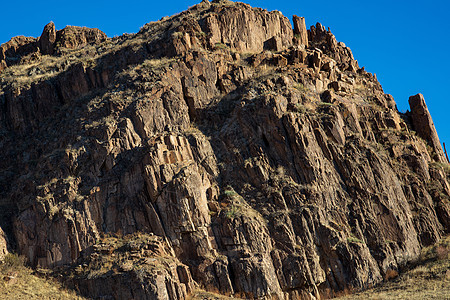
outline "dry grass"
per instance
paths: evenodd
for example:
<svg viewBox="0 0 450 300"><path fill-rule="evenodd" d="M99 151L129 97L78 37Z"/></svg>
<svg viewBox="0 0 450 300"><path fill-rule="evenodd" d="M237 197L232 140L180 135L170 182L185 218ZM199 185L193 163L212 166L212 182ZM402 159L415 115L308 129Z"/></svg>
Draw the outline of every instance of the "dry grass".
<svg viewBox="0 0 450 300"><path fill-rule="evenodd" d="M115 274L133 272L138 276L145 277L149 274L154 274L162 270L173 268L179 263L177 259L169 253L170 251L166 246L164 240L160 237L137 232L133 234L124 236L120 232L114 235L106 235L100 239L94 247L94 251L89 258L71 270L65 270L64 276L69 277L94 279L105 275L112 276Z"/></svg>
<svg viewBox="0 0 450 300"><path fill-rule="evenodd" d="M58 282L56 280L43 278L38 276L29 268L24 265L24 259L14 254L8 254L4 261L6 262L0 264L0 299L81 299L85 299L74 292L66 289Z"/></svg>
<svg viewBox="0 0 450 300"><path fill-rule="evenodd" d="M230 185L225 190L222 196L224 196L224 200L221 204L222 206L223 212L226 218L231 219L240 218L242 217L260 221L262 224L267 222L264 218L258 211L254 209L245 201L243 197L238 194Z"/></svg>
<svg viewBox="0 0 450 300"><path fill-rule="evenodd" d="M197 290L193 292L188 299L191 300L221 300L236 299L240 299L235 297L231 298L223 295L217 294L211 292L207 292L202 290Z"/></svg>
<svg viewBox="0 0 450 300"><path fill-rule="evenodd" d="M450 164L437 162L431 162L430 166L436 169L440 170L444 170L444 172L448 175L450 175ZM431 152L433 151L428 151Z"/></svg>
<svg viewBox="0 0 450 300"><path fill-rule="evenodd" d="M424 249L415 267L405 272L395 279L375 288L343 297L338 299L441 299L450 299L450 235L435 245Z"/></svg>
<svg viewBox="0 0 450 300"><path fill-rule="evenodd" d="M47 80L54 77L67 70L73 64L81 62L85 65L92 64L96 55L97 51L96 49L102 47L111 47L110 39L109 40L99 45L89 45L80 49L72 50L67 50L67 54L60 56L45 55L35 62L15 65L7 68L0 75L0 83L5 84L10 83L14 86L19 87L27 86L34 82Z"/></svg>

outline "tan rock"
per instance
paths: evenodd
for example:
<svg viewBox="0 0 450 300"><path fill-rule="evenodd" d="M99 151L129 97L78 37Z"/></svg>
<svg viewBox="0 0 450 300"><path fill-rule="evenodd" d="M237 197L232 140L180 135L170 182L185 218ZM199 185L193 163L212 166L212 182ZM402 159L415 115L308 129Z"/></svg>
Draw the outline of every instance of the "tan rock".
<svg viewBox="0 0 450 300"><path fill-rule="evenodd" d="M305 45L305 47L308 47L308 34L305 22L305 18L294 15L293 17L294 31L294 37L298 40L298 44Z"/></svg>
<svg viewBox="0 0 450 300"><path fill-rule="evenodd" d="M3 262L6 255L9 253L8 248L8 240L4 232L0 227L0 262Z"/></svg>
<svg viewBox="0 0 450 300"><path fill-rule="evenodd" d="M321 68L322 64L322 52L318 50L315 50L310 58L310 66L317 72L319 72Z"/></svg>
<svg viewBox="0 0 450 300"><path fill-rule="evenodd" d="M230 46L231 48L241 52L251 52L255 53L260 52L265 49L265 43L275 37L280 41L280 48L284 49L292 45L293 34L289 20L278 12L269 12L251 7L242 3L234 3L233 5L225 7L220 6L212 10L215 14L207 18L205 32L209 35L210 43L213 44L219 42Z"/></svg>
<svg viewBox="0 0 450 300"><path fill-rule="evenodd" d="M7 68L7 66L6 61L2 60L0 60L0 72L5 69Z"/></svg>
<svg viewBox="0 0 450 300"><path fill-rule="evenodd" d="M264 47L265 49L270 50L277 51L281 51L283 48L282 42L280 39L280 38L274 36L265 42Z"/></svg>
<svg viewBox="0 0 450 300"><path fill-rule="evenodd" d="M312 26L308 32L309 43L315 47L320 49L338 63L339 69L343 70L347 70L355 72L359 69L357 61L355 60L351 51L345 44L341 42L337 42L335 36L331 33L330 29L326 30L322 24L318 23L314 26Z"/></svg>

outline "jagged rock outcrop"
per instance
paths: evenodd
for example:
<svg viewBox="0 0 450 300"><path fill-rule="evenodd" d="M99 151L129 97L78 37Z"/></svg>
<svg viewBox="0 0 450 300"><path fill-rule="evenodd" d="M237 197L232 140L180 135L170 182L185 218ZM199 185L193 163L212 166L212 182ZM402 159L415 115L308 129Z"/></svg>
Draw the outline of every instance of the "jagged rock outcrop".
<svg viewBox="0 0 450 300"><path fill-rule="evenodd" d="M130 296L146 298L185 299L195 285L208 290L250 299L313 299L352 287L363 288L376 284L417 257L422 247L432 244L449 231L450 195L449 174L411 129L410 118L398 112L392 96L385 94L375 76L359 67L350 50L319 23L308 30L308 43L303 43L304 31L301 18L296 29L278 12L270 12L227 1L204 1L185 12L146 25L136 34L105 40L101 46L81 47L85 40L101 41L88 34L67 44L78 49L82 61L62 52L59 61L43 56L33 71L43 73L36 78L6 69L2 73L0 100L0 150L8 155L0 163L0 203L14 203L14 227L6 233L13 237L18 249L34 266L59 268L76 275L71 283L87 296L121 298ZM133 235L152 236L134 246L102 248L94 245L104 242L105 236L128 236ZM143 267L141 272L122 267L126 261Z"/></svg>
<svg viewBox="0 0 450 300"><path fill-rule="evenodd" d="M70 49L75 49L83 47L87 45L99 44L105 41L107 37L105 33L95 28L80 27L74 26L68 26L56 32L56 37L55 41L59 47Z"/></svg>
<svg viewBox="0 0 450 300"><path fill-rule="evenodd" d="M219 48L229 48L244 53L256 53L266 50L280 51L292 45L293 41L293 33L289 20L278 11L271 12L261 9L255 9L244 3L235 3L226 0L222 1L204 1L190 11L207 10L207 13L203 13L193 16L192 13L180 18L181 24L172 35L173 43L172 45L173 49L166 50L164 55L170 54L175 55L184 55L187 51L206 47L210 49Z"/></svg>
<svg viewBox="0 0 450 300"><path fill-rule="evenodd" d="M291 25L288 19L278 12L269 13L260 9L254 9L247 5L240 3L231 6L217 7L204 21L207 25L207 29L206 33L210 35L209 40L212 45L219 43L223 43L240 52L260 52L269 47L270 40L273 39L280 43L280 49L273 49L279 51L291 45L293 36Z"/></svg>
<svg viewBox="0 0 450 300"><path fill-rule="evenodd" d="M52 55L54 51L54 45L56 41L56 30L55 25L52 21L45 26L43 31L40 37L38 42L41 53L45 55Z"/></svg>
<svg viewBox="0 0 450 300"><path fill-rule="evenodd" d="M108 36L98 29L93 29L84 27L68 26L61 30L56 31L55 24L51 22L45 26L41 35L39 38L27 37L22 36L14 37L8 42L0 45L0 72L10 66L20 64L25 64L31 62L40 60L40 55L54 55L56 51L60 51L63 49L75 49L89 45L99 44L105 41Z"/></svg>
<svg viewBox="0 0 450 300"><path fill-rule="evenodd" d="M83 293L89 295L93 298L136 299L186 299L196 286L187 267L174 258L170 248L162 238L154 235L136 234L131 236L117 237L105 237L97 244L87 249L81 254L83 258L81 263L75 266L73 271L63 270L59 275L68 275L72 278L65 283Z"/></svg>
<svg viewBox="0 0 450 300"><path fill-rule="evenodd" d="M354 72L356 72L359 68L357 61L355 60L351 51L342 41L338 43L334 35L321 24L318 22L315 26L311 26L310 30L308 32L308 38L311 43L317 48L323 52L325 52L329 57L337 62L339 68L344 71L347 70Z"/></svg>
<svg viewBox="0 0 450 300"><path fill-rule="evenodd" d="M297 43L306 47L308 47L308 33L305 22L305 18L294 15L293 18L294 31L294 35L297 39Z"/></svg>
<svg viewBox="0 0 450 300"><path fill-rule="evenodd" d="M36 52L36 38L20 36L16 36L18 37L13 37L10 41L0 46L0 72L5 69L9 66L17 63L20 61L20 57L25 56L33 52Z"/></svg>
<svg viewBox="0 0 450 300"><path fill-rule="evenodd" d="M409 98L409 103L411 110L411 116L413 127L416 131L419 136L428 142L433 149L437 158L437 160L443 163L447 162L433 122L422 94L417 94Z"/></svg>

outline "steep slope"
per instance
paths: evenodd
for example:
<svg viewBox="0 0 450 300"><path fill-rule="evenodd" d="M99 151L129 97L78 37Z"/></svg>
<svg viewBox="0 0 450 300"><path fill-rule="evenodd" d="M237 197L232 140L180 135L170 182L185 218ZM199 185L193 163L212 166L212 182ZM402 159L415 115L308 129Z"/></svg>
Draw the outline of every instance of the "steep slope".
<svg viewBox="0 0 450 300"><path fill-rule="evenodd" d="M399 114L392 96L385 94L374 76L358 66L350 50L319 23L307 31L303 18L294 17L294 29L283 15L228 1L204 1L180 14L145 25L138 33L105 40L80 38L78 42L60 44L53 24L47 27L38 42L24 37L22 49L49 39L48 52L39 47L24 53L16 51L14 60L3 50L4 61L17 61L0 72L0 147L4 158L0 162L1 227L8 233L11 246L26 257L32 266L61 269L70 283L88 297L184 299L197 288L245 298L315 298L351 287L371 287L419 256L421 249L438 241L449 229L449 169L422 95L411 97L411 113Z"/></svg>
<svg viewBox="0 0 450 300"><path fill-rule="evenodd" d="M450 237L446 237L436 244L427 248L423 249L419 260L393 280L386 283L375 288L343 297L342 299L409 299L437 299L435 300L447 299L450 294Z"/></svg>
<svg viewBox="0 0 450 300"><path fill-rule="evenodd" d="M25 266L23 258L9 253L4 259L0 265L0 298L5 299L56 299L79 300L87 299L77 295L74 291L72 291L64 288L61 283L53 278L49 278L44 274L38 274L31 269Z"/></svg>

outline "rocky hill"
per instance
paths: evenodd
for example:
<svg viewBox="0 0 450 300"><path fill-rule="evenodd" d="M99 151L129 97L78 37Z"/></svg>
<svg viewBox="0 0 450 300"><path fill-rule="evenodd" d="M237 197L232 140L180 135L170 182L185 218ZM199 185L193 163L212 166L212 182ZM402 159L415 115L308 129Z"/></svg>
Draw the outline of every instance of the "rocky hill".
<svg viewBox="0 0 450 300"><path fill-rule="evenodd" d="M450 231L450 170L424 99L421 94L410 97L411 112L399 114L392 96L385 94L375 76L360 68L351 51L320 23L307 30L304 19L294 16L293 24L278 11L270 12L241 3L206 0L186 11L143 26L138 33L109 38L97 29L70 27L57 31L53 22L46 26L40 38L16 37L0 47L0 222L4 246L26 257L31 267L51 269L85 297L107 299L185 299L197 289L250 299L320 299L350 288L368 288L388 279L418 257L422 248L437 242Z"/></svg>

